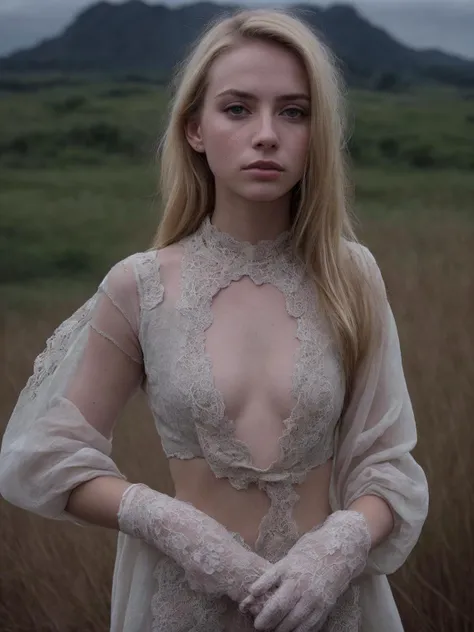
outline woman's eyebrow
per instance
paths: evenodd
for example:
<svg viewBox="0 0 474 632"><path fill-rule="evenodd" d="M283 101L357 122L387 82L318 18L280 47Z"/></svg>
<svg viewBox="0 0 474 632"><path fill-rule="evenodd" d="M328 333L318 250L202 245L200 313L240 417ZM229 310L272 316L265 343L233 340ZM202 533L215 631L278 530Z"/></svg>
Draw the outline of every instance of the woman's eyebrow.
<svg viewBox="0 0 474 632"><path fill-rule="evenodd" d="M255 101L259 99L257 96L251 93L244 91L233 89L228 89L218 94L215 98L219 98L223 96L231 96ZM279 95L276 99L276 101L305 100L310 102L310 97L305 93L288 93L290 94Z"/></svg>

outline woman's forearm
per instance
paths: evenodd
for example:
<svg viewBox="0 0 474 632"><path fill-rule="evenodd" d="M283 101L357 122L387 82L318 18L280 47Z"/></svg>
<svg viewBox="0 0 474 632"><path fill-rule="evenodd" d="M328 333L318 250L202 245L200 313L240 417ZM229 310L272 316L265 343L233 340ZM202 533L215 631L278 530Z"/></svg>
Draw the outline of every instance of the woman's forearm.
<svg viewBox="0 0 474 632"><path fill-rule="evenodd" d="M130 487L131 483L121 478L113 476L100 476L84 483L75 488L71 493L66 508L67 512L76 517L89 523L113 529L118 529L118 521L117 516L119 509L122 496L126 489Z"/></svg>
<svg viewBox="0 0 474 632"><path fill-rule="evenodd" d="M360 497L351 504L348 509L358 511L364 515L370 532L372 544L370 548L374 548L390 535L394 527L394 520L392 511L386 501L379 497L374 495L366 495Z"/></svg>

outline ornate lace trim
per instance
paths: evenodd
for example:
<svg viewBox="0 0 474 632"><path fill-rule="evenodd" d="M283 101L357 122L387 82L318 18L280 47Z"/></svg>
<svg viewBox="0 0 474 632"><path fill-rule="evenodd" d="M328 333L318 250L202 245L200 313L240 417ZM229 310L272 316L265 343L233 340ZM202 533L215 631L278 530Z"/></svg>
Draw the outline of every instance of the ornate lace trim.
<svg viewBox="0 0 474 632"><path fill-rule="evenodd" d="M293 513L294 506L300 498L290 482L266 483L265 490L271 502L269 510L260 523L257 540L255 544L255 551L273 563L283 558L297 541L300 534Z"/></svg>
<svg viewBox="0 0 474 632"><path fill-rule="evenodd" d="M164 296L164 287L160 278L160 269L159 258L156 250L138 254L136 263L137 279L140 295L140 308L144 310L152 310L162 303Z"/></svg>
<svg viewBox="0 0 474 632"><path fill-rule="evenodd" d="M243 256L240 250L235 255L233 262L229 263L228 243L235 249L235 239L218 231L207 221L195 234L186 240L182 266L182 294L176 308L188 322L184 352L184 366L198 366L198 370L192 372L200 377L193 385L191 395L193 401L192 414L201 439L201 445L206 459L217 477L226 477L236 489L244 489L252 482L264 483L289 480L293 483L302 483L309 469L322 463L332 456L332 444L322 446L315 461L314 452L307 461L298 457L306 453L297 432L303 431L305 441L313 445L322 441L326 430L334 388L324 377L322 361L329 339L325 340L324 330L317 316L315 293L300 261L292 256L286 236L281 236L281 245L286 244L284 250L276 257L272 249L272 256L260 261ZM257 285L269 283L278 288L285 296L287 312L297 320L297 337L300 342L296 354L292 384L292 394L295 404L288 418L283 421L283 432L279 439L280 457L265 470L255 467L247 445L235 437L234 422L226 414L222 395L214 383L211 359L206 350L206 331L213 322L212 299L219 291L247 274ZM322 400L329 403L320 410L319 418L315 418L308 403L315 380L320 388ZM270 245L265 241L264 249L268 256ZM207 242L203 243L202 235L207 236Z"/></svg>
<svg viewBox="0 0 474 632"><path fill-rule="evenodd" d="M34 364L33 373L28 380L24 390L29 400L34 400L38 395L39 388L45 379L53 374L56 369L64 358L69 349L72 337L78 333L78 326L84 327L90 320L93 307L97 299L97 293L79 308L66 320L62 322L47 340L45 349L36 357Z"/></svg>
<svg viewBox="0 0 474 632"><path fill-rule="evenodd" d="M256 263L262 263L268 260L276 259L285 252L291 249L291 235L290 231L283 231L278 237L273 240L261 240L254 244L250 242L238 240L227 233L217 228L211 221L210 217L206 216L196 233L200 236L209 252L217 256L220 260L224 257L227 263L231 265L238 260Z"/></svg>

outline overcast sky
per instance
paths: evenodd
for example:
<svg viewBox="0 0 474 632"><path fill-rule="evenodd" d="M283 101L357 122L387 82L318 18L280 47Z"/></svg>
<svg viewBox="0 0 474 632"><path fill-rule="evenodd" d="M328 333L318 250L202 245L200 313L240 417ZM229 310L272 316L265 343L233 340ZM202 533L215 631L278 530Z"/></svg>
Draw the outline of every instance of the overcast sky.
<svg viewBox="0 0 474 632"><path fill-rule="evenodd" d="M323 6L337 3L353 4L359 8L363 14L375 24L384 28L401 41L416 48L438 47L449 52L454 52L474 59L474 0L318 0L308 3ZM16 49L31 46L41 39L58 34L73 18L78 11L89 5L94 4L94 0L0 0L0 56ZM278 1L257 0L251 1L242 0L234 4L268 4L276 6ZM147 0L151 4L166 4L170 6L183 4L186 2ZM108 0L119 5L124 0Z"/></svg>

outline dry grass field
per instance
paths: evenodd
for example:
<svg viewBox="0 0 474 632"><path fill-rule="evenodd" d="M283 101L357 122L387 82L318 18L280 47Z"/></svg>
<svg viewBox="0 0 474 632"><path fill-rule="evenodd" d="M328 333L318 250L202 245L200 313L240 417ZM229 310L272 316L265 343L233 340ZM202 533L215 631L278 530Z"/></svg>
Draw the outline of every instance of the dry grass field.
<svg viewBox="0 0 474 632"><path fill-rule="evenodd" d="M474 581L474 326L474 187L472 175L435 173L411 177L409 173L392 176L367 172L358 174L358 195L361 223L358 232L376 256L383 273L398 324L408 383L417 417L419 440L415 456L427 471L431 494L430 514L420 541L408 562L391 580L407 632L468 632L474 630L474 601L471 594ZM84 528L38 518L0 501L0 632L107 632L111 576L115 547L115 534L98 528ZM32 362L51 332L93 289L93 283L58 289L54 286L32 286L3 293L2 345L0 349L0 420L6 421L19 392L31 372ZM116 460L128 476L148 483L163 491L173 492L167 466L144 401L138 398L129 404L117 428L114 447Z"/></svg>

